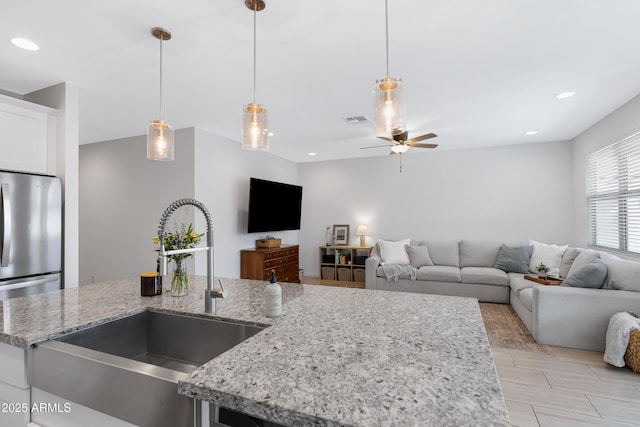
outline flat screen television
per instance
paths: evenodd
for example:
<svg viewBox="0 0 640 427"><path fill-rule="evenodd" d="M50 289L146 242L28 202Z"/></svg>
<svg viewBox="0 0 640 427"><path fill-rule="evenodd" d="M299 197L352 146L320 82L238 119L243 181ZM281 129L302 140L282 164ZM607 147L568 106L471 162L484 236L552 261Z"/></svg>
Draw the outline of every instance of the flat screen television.
<svg viewBox="0 0 640 427"><path fill-rule="evenodd" d="M250 183L248 217L248 233L290 230L299 230L301 221L302 186L287 184L250 177Z"/></svg>

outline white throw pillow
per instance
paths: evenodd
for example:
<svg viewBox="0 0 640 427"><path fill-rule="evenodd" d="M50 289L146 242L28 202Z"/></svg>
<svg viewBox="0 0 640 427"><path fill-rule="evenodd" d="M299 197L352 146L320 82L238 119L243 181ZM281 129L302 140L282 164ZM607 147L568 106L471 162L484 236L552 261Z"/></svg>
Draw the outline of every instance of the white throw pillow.
<svg viewBox="0 0 640 427"><path fill-rule="evenodd" d="M405 248L406 245L410 245L410 239L409 238L395 242L391 241L377 240L380 248L380 254L383 264L410 264L410 260L407 252Z"/></svg>
<svg viewBox="0 0 640 427"><path fill-rule="evenodd" d="M533 251L530 259L529 268L530 272L536 272L536 267L543 263L550 269L547 275L558 277L559 275L559 268L562 256L567 249L568 245L561 246L542 243L532 240L530 240L529 245L533 246Z"/></svg>

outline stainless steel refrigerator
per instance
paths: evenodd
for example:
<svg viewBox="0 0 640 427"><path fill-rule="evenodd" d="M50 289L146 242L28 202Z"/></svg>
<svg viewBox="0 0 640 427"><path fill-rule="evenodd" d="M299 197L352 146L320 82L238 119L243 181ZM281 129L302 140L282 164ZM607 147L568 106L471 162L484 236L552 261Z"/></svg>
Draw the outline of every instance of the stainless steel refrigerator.
<svg viewBox="0 0 640 427"><path fill-rule="evenodd" d="M62 285L61 273L62 259L62 206L61 183L59 178L39 175L0 171L0 300L60 289Z"/></svg>

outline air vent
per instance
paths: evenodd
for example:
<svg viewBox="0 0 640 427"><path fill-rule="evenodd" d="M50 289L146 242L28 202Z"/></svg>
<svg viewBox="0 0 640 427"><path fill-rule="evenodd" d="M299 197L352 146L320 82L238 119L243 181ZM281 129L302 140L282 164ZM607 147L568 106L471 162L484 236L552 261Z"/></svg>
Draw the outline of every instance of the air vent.
<svg viewBox="0 0 640 427"><path fill-rule="evenodd" d="M343 120L348 124L354 124L369 123L370 121L366 116L362 115L360 116L344 117Z"/></svg>

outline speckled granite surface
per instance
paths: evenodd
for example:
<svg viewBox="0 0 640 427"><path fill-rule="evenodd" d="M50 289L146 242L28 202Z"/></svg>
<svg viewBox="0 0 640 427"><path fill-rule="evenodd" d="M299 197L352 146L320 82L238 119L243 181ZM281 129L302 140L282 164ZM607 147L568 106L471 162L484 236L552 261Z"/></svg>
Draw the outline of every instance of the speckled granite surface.
<svg viewBox="0 0 640 427"><path fill-rule="evenodd" d="M248 323L272 325L263 331L196 370L178 386L180 393L287 425L301 426L509 426L505 407L477 302L471 299L306 285L283 284L284 316L273 320L262 315L264 282L233 279L223 279L230 297L217 301L217 317ZM189 296L174 299L167 293L157 297L139 297L139 278L104 283L25 298L2 301L2 330L0 341L24 348L32 344L83 328L149 309L204 316L204 277L192 278Z"/></svg>

